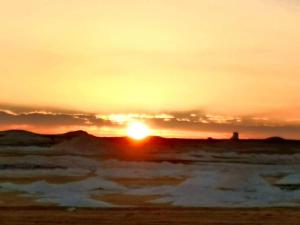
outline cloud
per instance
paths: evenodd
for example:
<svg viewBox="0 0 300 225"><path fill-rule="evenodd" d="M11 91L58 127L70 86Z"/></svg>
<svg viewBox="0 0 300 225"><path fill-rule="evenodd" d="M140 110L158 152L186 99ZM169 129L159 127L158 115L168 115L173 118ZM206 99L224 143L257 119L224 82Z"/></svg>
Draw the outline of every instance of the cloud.
<svg viewBox="0 0 300 225"><path fill-rule="evenodd" d="M255 115L251 116L230 116L224 115L210 114L202 112L194 111L190 111L186 112L178 112L170 113L171 118L167 120L159 118L155 118L147 121L151 125L160 129L176 130L191 131L195 132L222 133L227 133L229 134L234 131L238 131L245 135L243 137L257 137L276 136L280 136L290 138L300 138L300 121L292 120L294 121L287 121L273 120L272 118L264 117L260 117Z"/></svg>
<svg viewBox="0 0 300 225"><path fill-rule="evenodd" d="M200 111L167 112L154 114L148 113L112 114L103 114L101 115L75 112L65 112L21 109L15 110L9 107L0 111L0 129L29 129L33 131L58 132L65 132L76 129L84 129L97 135L104 135L102 128L106 129L106 135L110 135L119 134L124 135L120 130L124 129L129 121L136 120L141 120L148 124L155 131L168 130L167 134L174 133L180 131L182 136L188 137L189 133L193 131L195 137L202 135L214 133L229 134L234 131L239 131L246 137L255 137L280 136L290 138L300 138L300 120L284 121L280 121L264 116L255 115L251 116L232 116L207 113Z"/></svg>
<svg viewBox="0 0 300 225"><path fill-rule="evenodd" d="M41 111L37 111L18 113L8 110L0 110L0 123L2 126L9 125L29 125L35 127L40 127L65 126L89 126L93 125L98 126L111 126L115 125L112 122L98 118L94 115L84 114L74 114L58 113Z"/></svg>

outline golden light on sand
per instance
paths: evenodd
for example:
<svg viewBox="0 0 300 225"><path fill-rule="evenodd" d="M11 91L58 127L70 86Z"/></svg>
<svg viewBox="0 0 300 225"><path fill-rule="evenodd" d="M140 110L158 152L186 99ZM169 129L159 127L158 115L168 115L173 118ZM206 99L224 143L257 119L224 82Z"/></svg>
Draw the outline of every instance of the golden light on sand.
<svg viewBox="0 0 300 225"><path fill-rule="evenodd" d="M128 124L127 131L127 136L136 140L141 140L145 138L150 135L150 130L148 126L145 124L141 122L132 122Z"/></svg>

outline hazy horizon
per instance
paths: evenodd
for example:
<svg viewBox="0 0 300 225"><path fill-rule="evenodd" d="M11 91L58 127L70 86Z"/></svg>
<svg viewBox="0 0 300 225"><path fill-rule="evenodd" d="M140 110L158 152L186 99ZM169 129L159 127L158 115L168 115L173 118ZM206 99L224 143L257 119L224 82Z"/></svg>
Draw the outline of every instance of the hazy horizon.
<svg viewBox="0 0 300 225"><path fill-rule="evenodd" d="M76 130L83 130L97 136L126 136L126 131L128 123L132 121L140 121L148 125L151 131L150 135L156 136L186 138L205 138L209 137L222 138L229 138L234 131L240 132L242 138L265 138L273 136L278 136L290 139L299 139L299 125L292 122L288 122L272 121L261 115L245 116L243 117L213 114L197 111L154 113L122 113L102 114L57 110L53 109L41 110L34 110L26 107L6 106L5 110L3 105L0 109L0 130L21 129L28 130L34 132L48 134L54 134L63 133Z"/></svg>

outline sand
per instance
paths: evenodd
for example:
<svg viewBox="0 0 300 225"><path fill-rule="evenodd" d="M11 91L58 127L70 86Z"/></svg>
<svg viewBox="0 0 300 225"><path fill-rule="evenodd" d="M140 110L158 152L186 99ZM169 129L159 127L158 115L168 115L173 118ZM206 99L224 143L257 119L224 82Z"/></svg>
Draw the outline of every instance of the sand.
<svg viewBox="0 0 300 225"><path fill-rule="evenodd" d="M257 143L245 141L241 142L195 143L191 140L159 140L145 149L156 149L156 153L143 162L143 155L136 154L135 161L126 161L117 152L117 157L111 153L109 160L104 160L105 155L100 149L107 149L107 140L102 140L90 149L99 150L97 157L85 155L85 146L89 146L90 141L68 146L68 153L46 152L44 150L30 155L28 151L28 146L24 148L23 155L17 155L13 152L6 153L0 159L1 168L0 187L0 225L133 225L163 225L167 224L184 225L300 225L300 186L299 182L300 172L300 145L291 143L275 144ZM143 146L133 148L119 141L112 141L111 145L135 151L145 150ZM295 208L244 208L248 207L274 207L279 206L295 206ZM74 149L81 150L77 156L69 154ZM84 208L85 207L105 207L103 208ZM99 148L99 144L103 144L103 148ZM203 208L208 206L217 208ZM233 207L225 209L221 207Z"/></svg>
<svg viewBox="0 0 300 225"><path fill-rule="evenodd" d="M4 183L8 182L16 184L28 184L39 181L45 181L51 184L64 184L70 182L72 182L81 181L90 177L90 176L47 176L33 176L31 177L0 177L0 183Z"/></svg>
<svg viewBox="0 0 300 225"><path fill-rule="evenodd" d="M68 225L124 225L162 225L166 224L183 225L300 225L300 209L294 209L283 208L273 209L217 209L161 208L117 209L62 209L50 207L45 208L41 207L9 208L0 208L0 225L57 225L61 224Z"/></svg>
<svg viewBox="0 0 300 225"><path fill-rule="evenodd" d="M15 192L11 191L9 192L5 191L7 192L0 192L0 207L22 207L27 206L25 207L48 205L50 204L46 203L48 204L43 204L37 201L37 199L31 196L27 196L20 192Z"/></svg>
<svg viewBox="0 0 300 225"><path fill-rule="evenodd" d="M125 206L144 207L155 207L155 205L149 202L160 198L163 196L157 195L140 195L142 196L137 195L119 194L108 194L100 197L94 197L93 199L104 201L115 205L121 206ZM170 205L168 204L163 205L166 207L170 207ZM161 207L162 205L163 204L158 205Z"/></svg>
<svg viewBox="0 0 300 225"><path fill-rule="evenodd" d="M164 177L160 177L158 178L152 178L154 179L146 178L112 178L108 179L119 184L123 185L127 187L139 187L152 186L171 185L178 185L187 179L185 178L176 178Z"/></svg>

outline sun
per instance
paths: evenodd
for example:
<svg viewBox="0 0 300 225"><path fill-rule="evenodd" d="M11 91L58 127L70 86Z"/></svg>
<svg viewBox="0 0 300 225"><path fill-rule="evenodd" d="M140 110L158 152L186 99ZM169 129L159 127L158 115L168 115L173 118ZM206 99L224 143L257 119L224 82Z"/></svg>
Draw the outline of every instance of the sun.
<svg viewBox="0 0 300 225"><path fill-rule="evenodd" d="M136 140L141 140L145 138L150 135L150 130L148 126L145 124L141 122L132 122L128 124L127 131L127 136Z"/></svg>

